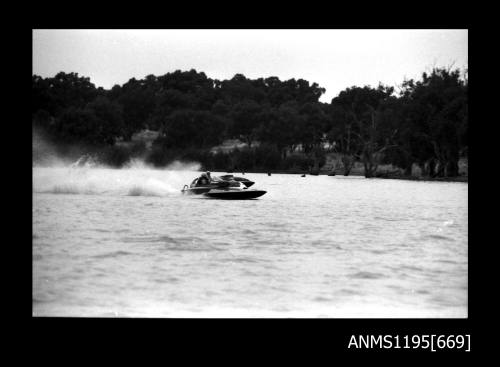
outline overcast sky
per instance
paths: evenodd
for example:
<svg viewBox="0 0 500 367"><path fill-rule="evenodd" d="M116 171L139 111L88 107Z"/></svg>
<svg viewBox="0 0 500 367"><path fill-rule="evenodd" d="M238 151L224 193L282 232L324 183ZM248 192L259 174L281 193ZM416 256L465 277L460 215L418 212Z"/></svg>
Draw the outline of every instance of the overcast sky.
<svg viewBox="0 0 500 367"><path fill-rule="evenodd" d="M33 30L33 73L45 77L51 77L60 71L77 73L90 78L93 84L109 89L116 84L123 84L133 77L140 79L150 74L158 76L180 69L186 71L192 69L205 72L208 77L221 80L231 78L239 72L252 79L262 77L277 76L282 80L302 78L327 89L320 101L329 102L342 90L351 86L376 85L380 82L397 87L405 78L419 78L422 72L430 70L434 66L453 66L463 69L468 65L468 30L200 30Z"/></svg>

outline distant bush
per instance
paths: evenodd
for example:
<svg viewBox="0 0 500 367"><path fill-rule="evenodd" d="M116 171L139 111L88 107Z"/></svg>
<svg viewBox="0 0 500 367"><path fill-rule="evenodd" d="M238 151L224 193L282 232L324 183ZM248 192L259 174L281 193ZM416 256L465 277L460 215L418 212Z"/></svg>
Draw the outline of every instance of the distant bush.
<svg viewBox="0 0 500 367"><path fill-rule="evenodd" d="M269 144L263 144L257 147L251 148L235 149L226 153L221 151L213 153L206 149L188 148L179 149L167 148L163 145L158 143L153 145L152 149L146 160L147 162L159 167L165 166L176 160L193 161L200 163L203 170L222 171L247 171L256 170L260 171L277 170L307 171L314 166L315 159L311 157L301 154L295 154L283 159L281 153L275 145ZM320 167L324 165L326 161L326 156L315 157Z"/></svg>
<svg viewBox="0 0 500 367"><path fill-rule="evenodd" d="M210 154L210 155L207 160L208 169L213 170L228 170L233 168L232 165L232 161L230 155L226 153L220 152L218 152L214 154Z"/></svg>
<svg viewBox="0 0 500 367"><path fill-rule="evenodd" d="M314 159L306 156L293 154L287 157L282 163L282 168L288 170L298 169L301 170L308 170L309 168L310 167L314 165Z"/></svg>
<svg viewBox="0 0 500 367"><path fill-rule="evenodd" d="M119 145L105 146L98 148L96 148L98 157L100 162L107 165L115 167L121 167L131 160L130 159L143 156L147 150L144 142L139 141L137 142L131 143L124 145Z"/></svg>
<svg viewBox="0 0 500 367"><path fill-rule="evenodd" d="M107 146L100 151L98 155L99 157L99 161L107 165L115 167L121 167L129 161L131 157L131 148L123 146Z"/></svg>
<svg viewBox="0 0 500 367"><path fill-rule="evenodd" d="M146 143L143 141L139 141L132 143L130 146L130 152L132 157L137 157L141 156L145 154L147 150Z"/></svg>
<svg viewBox="0 0 500 367"><path fill-rule="evenodd" d="M146 158L146 162L158 167L161 166L165 166L167 163L168 157L168 153L166 149L162 146L158 144L153 144L151 151L147 157Z"/></svg>
<svg viewBox="0 0 500 367"><path fill-rule="evenodd" d="M256 166L263 169L268 169L273 170L279 168L281 161L281 155L279 151L275 146L271 145L260 145L255 151L255 162Z"/></svg>
<svg viewBox="0 0 500 367"><path fill-rule="evenodd" d="M157 167L164 167L177 160L186 161L192 161L200 163L204 169L210 166L211 158L209 151L205 149L189 148L168 148L161 144L153 144L152 148L149 154L146 158L146 162L152 164Z"/></svg>
<svg viewBox="0 0 500 367"><path fill-rule="evenodd" d="M237 151L235 157L235 166L240 170L249 170L255 168L255 154L254 150L248 149L242 149L244 150Z"/></svg>
<svg viewBox="0 0 500 367"><path fill-rule="evenodd" d="M221 152L204 154L199 160L207 169L224 171L229 170L251 170L255 169L262 170L268 170L279 169L281 158L280 154L276 147L268 145L262 145L255 148L234 149L232 152Z"/></svg>

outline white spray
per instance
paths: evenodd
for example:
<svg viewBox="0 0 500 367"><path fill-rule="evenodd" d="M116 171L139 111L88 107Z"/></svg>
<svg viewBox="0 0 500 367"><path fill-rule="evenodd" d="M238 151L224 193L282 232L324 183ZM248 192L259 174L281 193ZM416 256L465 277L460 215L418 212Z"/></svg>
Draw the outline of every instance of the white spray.
<svg viewBox="0 0 500 367"><path fill-rule="evenodd" d="M59 156L56 149L39 135L34 132L33 137L33 192L40 193L65 194L74 194L144 196L165 196L173 194L180 194L181 189L184 184L191 181L201 167L200 163L176 161L164 168L159 169L149 165L141 159L133 159L121 169L115 169L99 163L95 156L84 154L75 160Z"/></svg>

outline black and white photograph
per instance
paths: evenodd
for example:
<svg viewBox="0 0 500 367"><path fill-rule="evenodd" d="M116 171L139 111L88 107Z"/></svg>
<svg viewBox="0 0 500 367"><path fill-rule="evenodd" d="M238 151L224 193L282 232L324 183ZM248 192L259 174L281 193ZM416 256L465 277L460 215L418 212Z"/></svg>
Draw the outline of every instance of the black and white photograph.
<svg viewBox="0 0 500 367"><path fill-rule="evenodd" d="M32 30L32 317L121 318L355 318L467 319L469 315L468 192L468 30L447 28L368 29L292 28L52 29L38 28Z"/></svg>

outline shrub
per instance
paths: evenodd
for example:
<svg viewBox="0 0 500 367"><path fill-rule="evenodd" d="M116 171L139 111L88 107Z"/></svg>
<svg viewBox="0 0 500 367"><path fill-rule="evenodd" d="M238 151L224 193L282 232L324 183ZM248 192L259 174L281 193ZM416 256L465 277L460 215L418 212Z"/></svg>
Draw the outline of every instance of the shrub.
<svg viewBox="0 0 500 367"><path fill-rule="evenodd" d="M264 169L270 169L270 170L279 168L281 161L281 154L275 146L271 145L262 145L255 149L255 163L257 167Z"/></svg>
<svg viewBox="0 0 500 367"><path fill-rule="evenodd" d="M130 160L131 156L131 148L127 147L119 146L110 146L102 149L99 155L99 160L103 163L112 166L117 167L121 167Z"/></svg>
<svg viewBox="0 0 500 367"><path fill-rule="evenodd" d="M282 162L284 170L285 169L293 169L308 170L310 166L314 166L314 159L309 157L300 155L297 155L293 154L295 155L290 155Z"/></svg>

